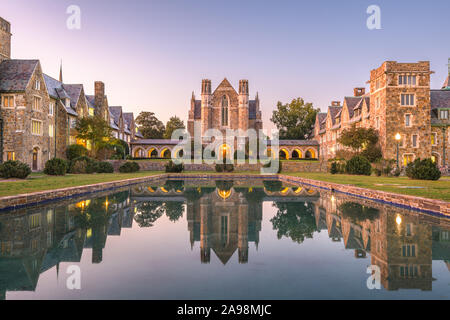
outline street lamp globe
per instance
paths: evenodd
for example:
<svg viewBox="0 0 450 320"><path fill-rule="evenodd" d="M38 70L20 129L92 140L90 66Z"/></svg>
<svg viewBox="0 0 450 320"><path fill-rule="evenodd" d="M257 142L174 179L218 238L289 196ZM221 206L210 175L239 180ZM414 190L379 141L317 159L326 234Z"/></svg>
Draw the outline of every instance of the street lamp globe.
<svg viewBox="0 0 450 320"><path fill-rule="evenodd" d="M395 140L398 141L402 140L401 139L401 137L400 133L397 133L395 136Z"/></svg>

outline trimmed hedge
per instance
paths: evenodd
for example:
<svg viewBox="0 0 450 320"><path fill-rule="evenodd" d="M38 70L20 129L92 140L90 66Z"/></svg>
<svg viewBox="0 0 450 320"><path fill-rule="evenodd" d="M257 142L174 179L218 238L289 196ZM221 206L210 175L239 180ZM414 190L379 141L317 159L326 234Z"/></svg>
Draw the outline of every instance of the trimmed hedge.
<svg viewBox="0 0 450 320"><path fill-rule="evenodd" d="M88 173L88 174L96 172L96 161L93 159L86 156L82 156L74 159L70 161L69 167L69 171L70 173L79 174L83 174Z"/></svg>
<svg viewBox="0 0 450 320"><path fill-rule="evenodd" d="M45 174L49 175L53 175L60 176L65 175L68 169L68 164L66 160L58 158L54 158L52 159L47 161L45 165L44 172Z"/></svg>
<svg viewBox="0 0 450 320"><path fill-rule="evenodd" d="M30 166L26 164L19 161L15 161L9 160L11 161L7 161L2 164L0 164L0 175L1 177L6 179L13 178L25 179L31 172Z"/></svg>
<svg viewBox="0 0 450 320"><path fill-rule="evenodd" d="M350 174L363 175L365 175L370 176L372 172L372 168L370 162L365 157L357 155L353 157L347 162L346 167L346 172Z"/></svg>
<svg viewBox="0 0 450 320"><path fill-rule="evenodd" d="M113 173L114 171L113 165L111 163L104 161L100 161L102 162L98 162L95 164L96 170L94 170L98 173Z"/></svg>
<svg viewBox="0 0 450 320"><path fill-rule="evenodd" d="M140 170L139 164L135 162L127 162L125 163L119 167L119 172L123 173L127 173L136 172Z"/></svg>
<svg viewBox="0 0 450 320"><path fill-rule="evenodd" d="M413 162L408 164L406 168L406 174L409 178L413 179L426 180L437 180L441 177L441 173L437 166L435 162L428 158L429 159L417 159Z"/></svg>

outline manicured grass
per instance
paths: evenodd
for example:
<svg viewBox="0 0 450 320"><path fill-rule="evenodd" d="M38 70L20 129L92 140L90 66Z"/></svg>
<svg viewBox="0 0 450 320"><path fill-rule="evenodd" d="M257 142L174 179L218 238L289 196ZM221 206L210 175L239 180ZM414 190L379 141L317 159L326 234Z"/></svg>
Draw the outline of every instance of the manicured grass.
<svg viewBox="0 0 450 320"><path fill-rule="evenodd" d="M8 196L28 193L62 188L87 185L92 184L122 180L133 178L137 178L159 174L163 172L151 171L142 171L134 173L122 173L100 174L70 174L63 176L48 176L42 173L32 173L27 179L23 180L18 179L16 180L0 180L0 196Z"/></svg>
<svg viewBox="0 0 450 320"><path fill-rule="evenodd" d="M293 173L283 173L283 174L302 177L310 179L342 184L347 184L359 187L395 193L422 197L441 200L450 201L450 177L442 177L439 181L417 180L412 180L406 177L387 177L365 176L348 175L338 174L334 175L327 173L299 172ZM423 187L421 188L405 188L403 187Z"/></svg>

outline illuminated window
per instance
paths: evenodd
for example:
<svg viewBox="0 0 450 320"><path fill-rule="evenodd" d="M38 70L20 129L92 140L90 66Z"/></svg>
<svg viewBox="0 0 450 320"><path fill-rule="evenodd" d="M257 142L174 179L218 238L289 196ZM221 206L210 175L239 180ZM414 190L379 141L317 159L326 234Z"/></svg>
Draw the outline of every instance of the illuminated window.
<svg viewBox="0 0 450 320"><path fill-rule="evenodd" d="M2 102L2 106L5 108L10 108L14 107L14 96L3 96Z"/></svg>
<svg viewBox="0 0 450 320"><path fill-rule="evenodd" d="M94 108L89 108L89 112L88 110L89 113L89 116L94 116Z"/></svg>
<svg viewBox="0 0 450 320"><path fill-rule="evenodd" d="M37 120L32 120L32 134L37 135L42 135L42 122Z"/></svg>
<svg viewBox="0 0 450 320"><path fill-rule="evenodd" d="M405 154L403 157L404 162L404 166L406 166L410 163L414 161L414 154Z"/></svg>
<svg viewBox="0 0 450 320"><path fill-rule="evenodd" d="M39 213L37 214L31 215L29 218L29 225L30 229L34 229L40 227L40 217L41 217Z"/></svg>
<svg viewBox="0 0 450 320"><path fill-rule="evenodd" d="M53 124L50 124L49 127L49 137L54 137L54 128Z"/></svg>
<svg viewBox="0 0 450 320"><path fill-rule="evenodd" d="M431 143L433 146L437 145L437 133L433 132L431 135Z"/></svg>
<svg viewBox="0 0 450 320"><path fill-rule="evenodd" d="M14 161L15 159L15 152L8 152L6 153L7 159L7 161L11 161L10 160Z"/></svg>

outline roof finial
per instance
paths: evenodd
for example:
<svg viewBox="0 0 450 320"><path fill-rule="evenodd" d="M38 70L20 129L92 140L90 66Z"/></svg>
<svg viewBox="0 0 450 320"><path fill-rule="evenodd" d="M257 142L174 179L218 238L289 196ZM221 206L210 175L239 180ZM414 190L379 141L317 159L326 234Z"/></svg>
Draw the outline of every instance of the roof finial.
<svg viewBox="0 0 450 320"><path fill-rule="evenodd" d="M62 66L62 60L61 58L60 69L59 80L62 84L63 81L63 77Z"/></svg>

